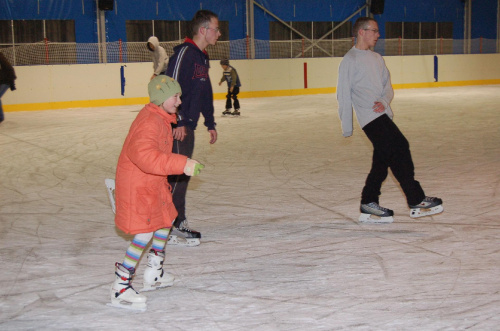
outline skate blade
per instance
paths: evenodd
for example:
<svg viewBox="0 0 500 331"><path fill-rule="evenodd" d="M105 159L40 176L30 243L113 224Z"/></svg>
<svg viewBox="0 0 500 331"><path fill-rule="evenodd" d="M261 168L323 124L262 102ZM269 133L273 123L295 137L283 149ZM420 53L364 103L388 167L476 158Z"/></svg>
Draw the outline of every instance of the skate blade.
<svg viewBox="0 0 500 331"><path fill-rule="evenodd" d="M428 216L440 213L444 211L443 205L439 205L434 207L426 209L422 208L412 208L410 213L410 217L415 218L419 218L421 217Z"/></svg>
<svg viewBox="0 0 500 331"><path fill-rule="evenodd" d="M154 284L144 284L144 287L140 290L141 294L143 292L153 291L173 286L173 279L171 283L163 283L158 285Z"/></svg>
<svg viewBox="0 0 500 331"><path fill-rule="evenodd" d="M197 238L185 238L171 234L169 237L167 244L170 245L176 245L183 246L192 247L200 245L200 240Z"/></svg>
<svg viewBox="0 0 500 331"><path fill-rule="evenodd" d="M152 291L164 288L173 286L175 278L173 275L165 273L162 282L158 281L154 283L143 283L143 288L139 291L142 292Z"/></svg>
<svg viewBox="0 0 500 331"><path fill-rule="evenodd" d="M361 214L359 218L359 222L366 223L380 224L391 223L394 221L392 216L383 217L379 217L375 215L362 213Z"/></svg>
<svg viewBox="0 0 500 331"><path fill-rule="evenodd" d="M145 312L147 309L147 304L145 303L132 303L118 300L114 300L109 303L107 303L107 306L116 307L114 308L119 308L136 311Z"/></svg>

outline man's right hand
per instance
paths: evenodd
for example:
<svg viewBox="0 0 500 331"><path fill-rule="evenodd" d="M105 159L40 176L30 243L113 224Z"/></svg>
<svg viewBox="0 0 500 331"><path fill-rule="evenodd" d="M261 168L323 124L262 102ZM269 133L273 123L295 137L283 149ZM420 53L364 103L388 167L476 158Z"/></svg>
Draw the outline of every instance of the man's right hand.
<svg viewBox="0 0 500 331"><path fill-rule="evenodd" d="M173 128L173 138L176 140L183 141L186 136L186 129L183 125L182 127L179 127Z"/></svg>
<svg viewBox="0 0 500 331"><path fill-rule="evenodd" d="M379 113L381 113L385 111L385 106L380 102L375 102L373 108L374 112Z"/></svg>

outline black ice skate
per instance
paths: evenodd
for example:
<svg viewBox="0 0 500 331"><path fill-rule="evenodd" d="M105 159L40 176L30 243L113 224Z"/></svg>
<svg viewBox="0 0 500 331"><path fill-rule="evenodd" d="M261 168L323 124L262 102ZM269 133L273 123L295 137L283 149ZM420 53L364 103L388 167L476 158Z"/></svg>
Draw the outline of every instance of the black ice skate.
<svg viewBox="0 0 500 331"><path fill-rule="evenodd" d="M359 218L359 222L368 223L392 223L394 214L392 210L382 207L376 202L374 202L367 204L361 204L360 208L361 214Z"/></svg>
<svg viewBox="0 0 500 331"><path fill-rule="evenodd" d="M200 245L201 233L189 228L187 220L181 221L180 222L176 220L172 226L167 244L171 245L192 246L196 246Z"/></svg>
<svg viewBox="0 0 500 331"><path fill-rule="evenodd" d="M222 114L223 116L232 115L231 109L226 109Z"/></svg>
<svg viewBox="0 0 500 331"><path fill-rule="evenodd" d="M417 205L410 205L411 210L410 213L410 217L417 218L436 214L440 213L444 211L442 204L442 199L435 197L425 197L421 203Z"/></svg>
<svg viewBox="0 0 500 331"><path fill-rule="evenodd" d="M239 109L235 109L231 114L231 115L236 116L240 116L240 112Z"/></svg>

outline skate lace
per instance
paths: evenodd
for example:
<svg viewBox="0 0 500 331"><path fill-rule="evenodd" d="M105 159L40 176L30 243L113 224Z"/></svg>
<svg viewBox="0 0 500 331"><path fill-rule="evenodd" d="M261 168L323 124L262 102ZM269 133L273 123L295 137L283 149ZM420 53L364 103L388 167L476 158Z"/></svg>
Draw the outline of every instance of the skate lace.
<svg viewBox="0 0 500 331"><path fill-rule="evenodd" d="M428 197L426 196L422 201L421 203L415 206L415 207L420 208L424 208L424 207L432 205L433 203L437 198L433 197Z"/></svg>
<svg viewBox="0 0 500 331"><path fill-rule="evenodd" d="M386 212L390 210L387 208L385 208L379 205L378 203L373 202L366 205L372 208L380 210Z"/></svg>
<svg viewBox="0 0 500 331"><path fill-rule="evenodd" d="M120 290L118 291L120 292L116 292L115 295L116 298L120 295L125 292L129 289L131 289L135 292L138 293L132 286L131 282L132 278L133 277L128 277L120 276L116 271L115 274L125 283L121 283L119 284L126 286Z"/></svg>
<svg viewBox="0 0 500 331"><path fill-rule="evenodd" d="M415 205L410 205L411 208L429 208L437 205L440 203L440 199L436 197L430 197L426 196L419 204Z"/></svg>
<svg viewBox="0 0 500 331"><path fill-rule="evenodd" d="M188 220L184 220L180 225L178 229L181 230L189 232L193 232L194 231L189 228Z"/></svg>
<svg viewBox="0 0 500 331"><path fill-rule="evenodd" d="M118 294L117 292L115 295L115 297L117 297L121 294L128 290L129 288L135 291L131 285L129 285L125 287L120 290Z"/></svg>

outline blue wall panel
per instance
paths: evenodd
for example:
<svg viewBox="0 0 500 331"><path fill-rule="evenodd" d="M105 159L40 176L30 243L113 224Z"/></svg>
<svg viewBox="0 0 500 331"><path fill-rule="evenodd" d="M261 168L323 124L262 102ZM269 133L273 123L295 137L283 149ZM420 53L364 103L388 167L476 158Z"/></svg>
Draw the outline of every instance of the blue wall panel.
<svg viewBox="0 0 500 331"><path fill-rule="evenodd" d="M480 37L492 39L496 39L496 24L491 23L496 23L498 2L497 0L482 0L480 1L472 1L472 21L471 25L472 27L471 32L472 38L478 38Z"/></svg>
<svg viewBox="0 0 500 331"><path fill-rule="evenodd" d="M72 0L0 0L0 20L32 20L55 19L63 20L72 19L79 19L83 14L82 1ZM93 5L92 1L84 0L83 5L84 6L94 7L94 13L95 11L95 5ZM90 14L90 10L89 12L85 14Z"/></svg>
<svg viewBox="0 0 500 331"><path fill-rule="evenodd" d="M463 37L463 29L464 3L460 0L434 1L389 0L385 0L385 10L383 15L378 15L374 17L378 20L381 27L382 36L384 36L385 31L384 27L386 22L453 22L453 38L459 39Z"/></svg>
<svg viewBox="0 0 500 331"><path fill-rule="evenodd" d="M207 9L213 11L218 15L220 20L228 21L230 25L230 39L242 39L246 34L245 17L246 13L245 0L230 0L188 1L176 1L136 0L130 0L126 1L119 1L114 11L106 12L107 23L111 27L107 32L110 40L116 40L120 39L126 42L125 25L127 20L173 20L190 21L196 12L201 9Z"/></svg>

